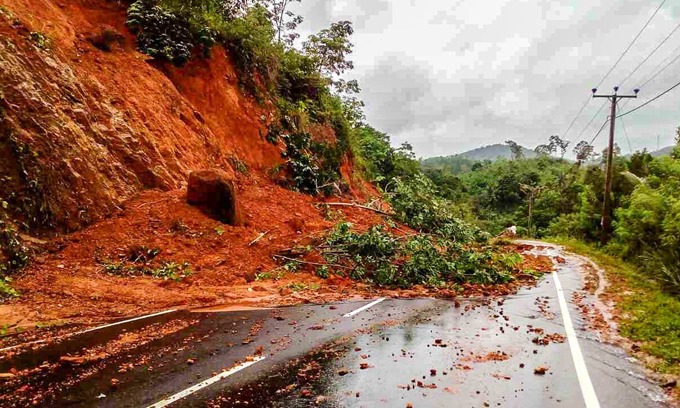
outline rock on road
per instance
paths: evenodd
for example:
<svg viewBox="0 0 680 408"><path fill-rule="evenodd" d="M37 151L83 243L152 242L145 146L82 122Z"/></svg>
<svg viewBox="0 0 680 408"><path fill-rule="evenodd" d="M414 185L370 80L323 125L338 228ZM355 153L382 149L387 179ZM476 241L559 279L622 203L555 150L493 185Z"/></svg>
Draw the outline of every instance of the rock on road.
<svg viewBox="0 0 680 408"><path fill-rule="evenodd" d="M306 305L286 308L208 312L173 311L111 325L34 347L1 350L0 372L9 374L0 380L0 406L188 407L193 406L307 407L312 406L341 407L604 407L627 408L670 406L659 386L646 379L645 371L621 349L601 340L607 338L606 309L595 296L604 283L601 275L583 258L564 253L559 247L541 243L529 243L537 246L532 251L553 257L557 272L545 276L536 287L522 289L516 295L492 299L466 299L459 302L429 299L380 299L324 305Z"/></svg>

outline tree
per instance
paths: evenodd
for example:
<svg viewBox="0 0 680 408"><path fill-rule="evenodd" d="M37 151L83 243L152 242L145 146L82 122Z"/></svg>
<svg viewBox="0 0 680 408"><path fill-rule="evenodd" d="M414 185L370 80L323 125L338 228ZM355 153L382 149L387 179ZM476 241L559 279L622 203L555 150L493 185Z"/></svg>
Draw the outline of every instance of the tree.
<svg viewBox="0 0 680 408"><path fill-rule="evenodd" d="M650 171L649 166L654 159L648 152L646 148L641 151L635 151L630 158L629 171L635 175L640 177L644 177L648 176Z"/></svg>
<svg viewBox="0 0 680 408"><path fill-rule="evenodd" d="M594 147L586 141L580 141L573 150L576 156L577 165L581 165L585 161L592 157L594 153Z"/></svg>
<svg viewBox="0 0 680 408"><path fill-rule="evenodd" d="M252 6L261 6L267 10L268 17L275 29L275 37L279 43L283 42L290 47L300 35L294 31L303 21L303 17L294 13L289 10L289 6L295 2L300 3L302 0L223 0L223 6L225 10L238 10L238 13L234 12L229 13L236 17L245 15Z"/></svg>
<svg viewBox="0 0 680 408"><path fill-rule="evenodd" d="M353 62L347 59L352 52L353 46L349 39L354 32L352 23L348 21L341 21L332 24L329 28L322 30L318 33L309 37L303 44L303 49L305 53L314 59L316 66L320 72L328 77L341 74L347 70L353 69ZM347 86L345 82L337 81L333 85Z"/></svg>
<svg viewBox="0 0 680 408"><path fill-rule="evenodd" d="M265 2L267 5L272 17L271 18L277 32L277 38L279 42L283 41L290 46L294 43L295 39L299 38L299 34L294 31L303 21L303 17L294 13L287 8L293 2L301 3L301 0L270 0Z"/></svg>
<svg viewBox="0 0 680 408"><path fill-rule="evenodd" d="M621 154L621 149L620 147L616 142L613 147L613 157L619 157ZM601 159L602 164L606 164L608 148L604 148L602 151L601 156L602 161Z"/></svg>
<svg viewBox="0 0 680 408"><path fill-rule="evenodd" d="M505 143L508 145L511 151L511 156L512 160L519 160L523 158L524 156L522 149L522 147L514 141L508 139Z"/></svg>
<svg viewBox="0 0 680 408"><path fill-rule="evenodd" d="M551 146L544 144L540 145L538 145L534 150L535 153L540 156L548 156L552 153L552 149Z"/></svg>
<svg viewBox="0 0 680 408"><path fill-rule="evenodd" d="M567 149L571 142L562 139L557 135L552 135L549 139L549 145L553 153L556 153L559 149L562 159L566 153Z"/></svg>
<svg viewBox="0 0 680 408"><path fill-rule="evenodd" d="M533 186L525 184L520 184L520 189L525 195L527 199L528 203L528 231L531 237L532 233L532 215L533 205L536 198L540 193L544 187L538 186Z"/></svg>
<svg viewBox="0 0 680 408"><path fill-rule="evenodd" d="M676 145L673 150L671 154L671 156L675 159L680 159L680 128L679 126L676 130L676 134L675 139Z"/></svg>

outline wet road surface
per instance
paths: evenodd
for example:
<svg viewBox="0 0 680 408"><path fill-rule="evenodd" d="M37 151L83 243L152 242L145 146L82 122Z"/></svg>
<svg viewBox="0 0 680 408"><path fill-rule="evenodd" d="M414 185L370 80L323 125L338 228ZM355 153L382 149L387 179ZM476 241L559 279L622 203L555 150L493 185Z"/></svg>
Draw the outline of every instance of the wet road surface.
<svg viewBox="0 0 680 408"><path fill-rule="evenodd" d="M326 305L309 305L274 309L195 313L184 311L166 313L69 337L53 344L37 346L31 351L6 350L0 362L0 373L15 370L22 375L0 381L0 406L191 407L195 406L308 407L487 407L666 407L662 389L645 378L643 370L620 349L599 341L598 333L590 329L578 306L590 310L600 306L595 298L584 290L583 260L546 247L540 252L556 257L557 273L545 276L537 286L504 298L451 301L427 299L375 299Z"/></svg>

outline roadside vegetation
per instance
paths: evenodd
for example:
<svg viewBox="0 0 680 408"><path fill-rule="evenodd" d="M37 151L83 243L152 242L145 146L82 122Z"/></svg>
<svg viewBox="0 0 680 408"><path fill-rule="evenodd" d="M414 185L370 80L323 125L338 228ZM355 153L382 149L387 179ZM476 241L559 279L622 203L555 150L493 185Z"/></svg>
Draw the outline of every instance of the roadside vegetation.
<svg viewBox="0 0 680 408"><path fill-rule="evenodd" d="M296 44L299 36L295 30L303 18L290 10L292 1L262 0L250 2L207 0L184 1L170 0L137 0L129 6L127 25L137 36L138 49L160 61L182 66L191 60L208 57L213 47L219 45L224 47L240 72L239 79L244 91L254 96L260 103L275 107L271 117L262 117L268 130L265 136L268 141L281 146L285 164L272 169L271 173L290 187L306 194L330 194L344 191L345 186L340 180L340 166L344 156L357 152L356 128L363 117L361 111L362 103L354 97L359 90L357 82L339 79L340 75L353 68L350 56L353 44L349 41L354 29L349 21L339 21ZM334 132L334 141L312 137L314 125L329 126Z"/></svg>
<svg viewBox="0 0 680 408"><path fill-rule="evenodd" d="M556 157L554 153L560 153L560 139L556 136L550 139L554 146L543 145L536 149L540 157L528 159L516 156L511 160L478 162L468 171L455 173L457 157L422 163L426 175L438 185L443 195L469 210L470 220L494 234L512 225L517 226L520 235L539 238L550 237L567 237L599 246L601 231L600 223L605 178L602 155L596 154L593 148L583 142L573 150L577 157L575 162ZM677 149L671 156L655 158L646 151L639 151L624 157L617 147L615 152L613 189L612 193L614 229L612 238L602 250L633 264L649 277L656 280L667 293L676 296L680 295L680 193L680 157Z"/></svg>
<svg viewBox="0 0 680 408"><path fill-rule="evenodd" d="M584 141L574 148L577 161L564 160L564 141L553 135L548 144L537 147L538 158L523 158L520 149L509 142L513 155L512 160L483 161L469 166L468 160L455 157L439 158L422 162L425 174L439 187L441 194L459 205L463 218L495 234L510 226L517 226L519 235L564 243L576 252L590 256L606 269L613 284L611 291L617 297L622 335L640 344L642 350L659 359L655 366L660 372L680 373L680 252L680 152L678 148L668 157L654 157L646 151L639 151L627 156L622 155L619 148L615 149L612 216L614 230L610 241L605 246L600 243L600 223L605 178L603 157ZM675 139L680 141L680 128Z"/></svg>
<svg viewBox="0 0 680 408"><path fill-rule="evenodd" d="M342 80L342 74L354 67L351 60L353 27L349 21L339 21L305 39L299 39L296 29L303 19L290 10L291 1L262 0L254 2L199 0L189 2L172 0L137 0L129 7L127 25L137 36L138 49L160 61L180 66L209 56L213 47L220 45L226 49L239 71L242 89L261 103L275 108L269 118L262 118L267 129L266 140L281 147L284 164L271 170L272 177L292 189L311 195L327 195L343 193L348 189L339 175L343 160L352 159L359 173L379 187L391 205L393 213L388 222L399 221L417 232L409 236L396 236L380 225L358 233L349 223L341 222L317 246L295 253L298 257L317 250L324 261L316 271L319 276L341 275L382 286L404 288L420 284L434 287L465 282L489 284L510 282L522 258L507 254L489 242L490 235L462 220L461 207L442 195L433 182L423 173L410 145L392 148L389 137L366 124L362 109L363 103L355 97L360 90L357 82ZM112 263L107 269L113 274L138 274L137 269ZM316 137L312 129L320 127L333 129L333 139ZM290 269L302 259L286 257L283 267Z"/></svg>
<svg viewBox="0 0 680 408"><path fill-rule="evenodd" d="M550 239L550 241L563 245L569 250L588 256L606 271L609 282L612 286L608 292L612 293L617 303L619 327L622 335L635 342L641 350L657 359L648 363L656 370L662 373L680 375L680 298L666 292L660 282L642 271L635 265L625 262L596 248L592 245L573 239Z"/></svg>
<svg viewBox="0 0 680 408"><path fill-rule="evenodd" d="M316 267L316 273L319 277L326 278L331 274L385 287L409 288L415 285L421 285L432 288L461 289L458 285L463 283L484 284L496 284L512 282L515 278L514 273L524 273L518 268L523 258L518 254L510 251L505 252L492 245L475 244L466 240L461 242L440 235L418 234L397 235L389 231L389 227L384 225L374 225L364 232L357 232L351 223L340 222L324 239L304 249L303 254L313 253L324 261ZM472 231L465 231L464 238L475 233Z"/></svg>
<svg viewBox="0 0 680 408"><path fill-rule="evenodd" d="M187 262L180 263L172 261L158 259L158 255L162 252L159 248L151 248L136 245L127 249L126 253L119 256L120 259L113 261L106 259L98 261L106 274L118 276L149 276L154 278L179 282L188 277L192 274L191 265Z"/></svg>

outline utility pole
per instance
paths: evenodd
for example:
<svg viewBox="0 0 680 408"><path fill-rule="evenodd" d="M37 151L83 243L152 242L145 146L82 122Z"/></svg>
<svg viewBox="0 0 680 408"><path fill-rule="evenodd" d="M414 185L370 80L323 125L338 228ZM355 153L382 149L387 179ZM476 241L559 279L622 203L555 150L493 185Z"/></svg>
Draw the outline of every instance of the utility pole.
<svg viewBox="0 0 680 408"><path fill-rule="evenodd" d="M532 230L532 223L533 205L535 200L545 187L541 186L533 186L520 183L520 190L525 193L525 194L528 199L528 229L530 237L533 237Z"/></svg>
<svg viewBox="0 0 680 408"><path fill-rule="evenodd" d="M610 128L609 140L607 152L606 168L605 170L606 174L604 196L601 223L601 244L604 245L609 241L611 233L612 215L612 200L611 193L614 173L613 172L613 155L615 128L616 112L617 103L619 99L630 98L636 98L640 89L634 89L634 95L618 95L619 86L614 87L614 93L610 95L596 95L597 89L592 88L593 98L607 98L611 101Z"/></svg>

